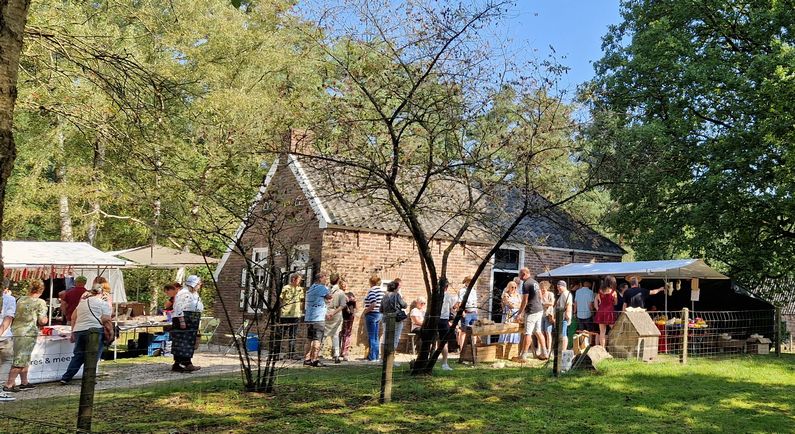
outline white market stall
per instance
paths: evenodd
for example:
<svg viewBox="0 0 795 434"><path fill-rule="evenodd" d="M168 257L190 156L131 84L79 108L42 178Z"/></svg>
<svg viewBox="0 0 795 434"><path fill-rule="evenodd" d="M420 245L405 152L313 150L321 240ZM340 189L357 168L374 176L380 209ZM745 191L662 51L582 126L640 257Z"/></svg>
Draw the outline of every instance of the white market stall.
<svg viewBox="0 0 795 434"><path fill-rule="evenodd" d="M678 260L667 260L624 262L582 263L572 263L538 275L539 278L572 278L602 276L611 275L618 278L630 276L637 276L641 278L648 278L661 279L667 283L671 280L682 279L728 280L728 277L710 267L700 259L680 259ZM668 310L668 300L669 292L665 290L665 310Z"/></svg>
<svg viewBox="0 0 795 434"><path fill-rule="evenodd" d="M133 269L142 268L176 270L175 281L180 282L184 280L185 268L202 267L208 264L215 264L219 262L217 259L196 254L186 251L163 246L158 244L152 244L131 248L107 253L129 262L124 269ZM126 333L127 337L132 336L141 346L141 342L138 338L141 332L156 332L160 330L166 332L170 329L171 323L170 319L164 315L145 315L128 320L121 314L122 321L117 323L121 331ZM114 347L114 359L119 356L117 346L118 340ZM155 293L160 292L162 288L150 288ZM212 319L205 316L202 321ZM138 291L136 288L136 300Z"/></svg>
<svg viewBox="0 0 795 434"><path fill-rule="evenodd" d="M4 277L14 281L36 278L41 279L50 279L50 296L48 300L48 316L51 323L53 307L57 301L57 295L53 293L53 279L58 278L74 277L80 272L93 271L94 276L99 275L107 276L110 271L126 265L125 261L107 254L85 243L77 242L2 241L2 256L5 269ZM58 380L70 362L72 355L73 344L69 342L69 328L65 326L47 326L53 332L49 335L40 334L32 354L29 375L30 383L39 383ZM10 361L0 366L0 378L7 376L10 366ZM116 289L119 298L126 299L122 279Z"/></svg>

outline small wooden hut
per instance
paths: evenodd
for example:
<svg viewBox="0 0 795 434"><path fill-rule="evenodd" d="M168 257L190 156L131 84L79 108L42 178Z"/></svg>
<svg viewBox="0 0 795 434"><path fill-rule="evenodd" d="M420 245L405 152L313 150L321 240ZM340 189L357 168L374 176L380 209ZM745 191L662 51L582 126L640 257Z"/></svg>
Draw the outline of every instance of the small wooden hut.
<svg viewBox="0 0 795 434"><path fill-rule="evenodd" d="M639 310L622 312L608 335L608 352L613 356L619 358L635 358L647 361L653 360L657 357L660 332L646 311Z"/></svg>

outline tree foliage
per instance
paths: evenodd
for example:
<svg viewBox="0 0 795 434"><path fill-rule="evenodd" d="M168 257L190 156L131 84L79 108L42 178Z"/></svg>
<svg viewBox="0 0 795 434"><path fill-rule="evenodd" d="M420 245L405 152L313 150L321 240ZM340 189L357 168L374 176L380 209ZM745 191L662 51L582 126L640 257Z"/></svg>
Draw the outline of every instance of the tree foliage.
<svg viewBox="0 0 795 434"><path fill-rule="evenodd" d="M447 275L449 255L462 241L487 240L486 254L482 256L469 286L474 286L493 255L526 217L556 208L590 188L588 177L565 177L577 159L576 125L572 118L572 107L563 103L555 85L564 68L551 60L518 66L509 59L495 55L498 48L488 43L486 34L507 15L511 2L490 1L455 4L448 2L410 1L399 6L379 1L350 2L342 15L323 13L327 28L317 36L317 44L325 51L331 72L325 88L331 96L319 120L312 125L316 148L300 156L326 174L336 191L319 193L358 198L373 208L389 210L378 215L379 222L394 233L409 233L415 242L429 301L422 344L413 373L429 374L441 349L431 352L432 337L438 325L445 288L439 284ZM539 192L552 198L552 203L538 198ZM461 318L463 306L454 320L453 327ZM442 246L435 254L436 243Z"/></svg>
<svg viewBox="0 0 795 434"><path fill-rule="evenodd" d="M621 24L611 27L603 42L604 56L596 65L597 76L584 95L592 100L595 118L590 135L596 151L593 158L606 161L605 169L596 174L612 184L610 191L617 205L610 219L613 228L626 236L641 258L654 259L686 255L709 258L736 275L751 279L759 275L772 277L795 273L795 197L795 129L795 17L792 1L696 0L623 1Z"/></svg>

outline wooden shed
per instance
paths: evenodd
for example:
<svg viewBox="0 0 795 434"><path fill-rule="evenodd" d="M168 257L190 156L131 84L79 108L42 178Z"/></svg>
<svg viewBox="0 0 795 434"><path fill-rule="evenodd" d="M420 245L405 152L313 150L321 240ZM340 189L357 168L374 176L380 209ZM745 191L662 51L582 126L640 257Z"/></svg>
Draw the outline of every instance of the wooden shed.
<svg viewBox="0 0 795 434"><path fill-rule="evenodd" d="M647 361L653 360L657 357L660 332L647 312L643 310L622 312L608 335L608 352L613 356L619 358L635 358Z"/></svg>

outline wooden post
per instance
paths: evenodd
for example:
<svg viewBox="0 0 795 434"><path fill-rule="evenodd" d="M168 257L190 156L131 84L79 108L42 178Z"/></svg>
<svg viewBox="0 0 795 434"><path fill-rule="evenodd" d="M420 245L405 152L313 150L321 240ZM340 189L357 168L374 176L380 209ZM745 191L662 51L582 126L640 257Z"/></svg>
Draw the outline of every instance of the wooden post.
<svg viewBox="0 0 795 434"><path fill-rule="evenodd" d="M96 381L96 375L97 359L100 341L103 331L100 329L91 329L88 334L85 350L85 355L78 412L77 425L78 430L90 432L91 428L93 412L93 405Z"/></svg>
<svg viewBox="0 0 795 434"><path fill-rule="evenodd" d="M689 312L688 308L682 308L682 323L683 327L682 342L682 351L680 355L680 363L685 364L687 363L688 344L689 322Z"/></svg>
<svg viewBox="0 0 795 434"><path fill-rule="evenodd" d="M383 404L391 402L393 366L394 362L394 346L395 324L395 313L388 313L383 316L385 326L384 343L383 348L384 348L382 372L380 396L379 402Z"/></svg>
<svg viewBox="0 0 795 434"><path fill-rule="evenodd" d="M781 310L779 306L775 306L775 327L774 331L775 343L775 353L777 357L781 357Z"/></svg>
<svg viewBox="0 0 795 434"><path fill-rule="evenodd" d="M553 333L553 349L554 353L553 368L553 376L558 377L561 372L561 360L563 349L561 345L561 337L563 333L567 333L567 330L563 330L562 326L564 314L564 309L555 308L555 333Z"/></svg>

